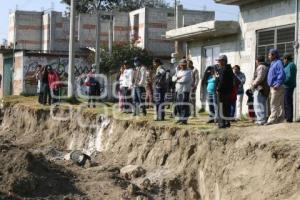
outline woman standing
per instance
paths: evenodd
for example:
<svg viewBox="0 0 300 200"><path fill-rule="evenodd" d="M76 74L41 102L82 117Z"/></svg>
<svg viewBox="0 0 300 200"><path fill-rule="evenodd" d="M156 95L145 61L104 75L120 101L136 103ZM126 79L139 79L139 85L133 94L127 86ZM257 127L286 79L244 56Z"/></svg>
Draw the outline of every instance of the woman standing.
<svg viewBox="0 0 300 200"><path fill-rule="evenodd" d="M122 90L123 90L125 85L124 84L125 79L124 74L125 68L124 63L121 67L117 78L118 82L117 89L119 100L119 106L120 112L123 112L124 110L124 101L125 103L124 96Z"/></svg>

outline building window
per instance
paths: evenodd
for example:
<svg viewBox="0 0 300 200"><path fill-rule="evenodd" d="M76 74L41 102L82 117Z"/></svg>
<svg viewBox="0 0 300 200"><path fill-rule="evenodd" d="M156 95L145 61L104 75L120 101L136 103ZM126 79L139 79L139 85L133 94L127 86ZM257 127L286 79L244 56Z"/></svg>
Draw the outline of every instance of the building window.
<svg viewBox="0 0 300 200"><path fill-rule="evenodd" d="M264 56L267 58L269 50L273 48L274 48L278 49L281 56L282 56L286 53L289 53L294 54L295 29L294 25L290 26L278 27L275 28L262 30L257 31L257 56Z"/></svg>

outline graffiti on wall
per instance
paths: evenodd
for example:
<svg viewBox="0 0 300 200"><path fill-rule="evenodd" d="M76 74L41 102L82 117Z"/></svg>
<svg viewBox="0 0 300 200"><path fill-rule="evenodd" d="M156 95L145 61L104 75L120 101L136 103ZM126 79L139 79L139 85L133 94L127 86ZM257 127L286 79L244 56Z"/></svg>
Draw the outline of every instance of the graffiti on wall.
<svg viewBox="0 0 300 200"><path fill-rule="evenodd" d="M67 80L68 74L68 58L38 57L25 57L24 60L24 64L23 68L24 72L24 76L25 84L30 85L36 85L37 83L35 75L37 71L38 66L40 65L45 66L49 65L59 74L61 82L62 81ZM86 74L91 70L91 64L87 63L85 59L81 58L76 58L75 60L75 64L74 69L75 77L77 77L81 75Z"/></svg>

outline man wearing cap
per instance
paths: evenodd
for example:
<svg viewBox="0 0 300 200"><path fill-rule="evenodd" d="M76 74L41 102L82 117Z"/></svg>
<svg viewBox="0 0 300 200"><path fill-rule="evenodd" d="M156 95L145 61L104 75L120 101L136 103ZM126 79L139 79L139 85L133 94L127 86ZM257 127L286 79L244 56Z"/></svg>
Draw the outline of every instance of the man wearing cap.
<svg viewBox="0 0 300 200"><path fill-rule="evenodd" d="M176 84L176 105L177 115L179 116L179 120L176 123L184 125L187 124L188 118L190 115L190 107L189 102L190 96L190 92L192 88L192 71L187 67L187 63L186 59L182 59L179 63L180 69L173 77L172 80L177 83Z"/></svg>
<svg viewBox="0 0 300 200"><path fill-rule="evenodd" d="M296 66L293 61L292 56L291 54L285 54L283 58L284 64L284 69L286 77L284 83L285 93L284 97L285 111L285 118L288 123L294 122L293 121L293 98L294 90L296 86L296 80L297 70Z"/></svg>
<svg viewBox="0 0 300 200"><path fill-rule="evenodd" d="M231 65L228 64L228 60L226 55L222 55L216 60L218 61L218 65L216 75L216 88L218 103L218 127L221 128L229 128L230 126L230 111L232 100L232 96L234 76L233 69L232 71Z"/></svg>
<svg viewBox="0 0 300 200"><path fill-rule="evenodd" d="M282 62L280 59L279 53L277 49L271 49L269 52L269 60L271 61L271 65L268 74L268 84L271 90L271 98L270 102L271 110L271 114L266 125L269 125L282 122L284 119L284 89L283 85L285 80L285 76L284 67Z"/></svg>
<svg viewBox="0 0 300 200"><path fill-rule="evenodd" d="M146 92L145 87L146 89L146 83L147 75L146 68L142 63L140 59L141 58L135 57L134 60L134 64L135 68L133 74L133 102L134 112L133 114L134 116L139 115L139 110L141 106L143 114L145 117L147 113L146 110L145 100Z"/></svg>

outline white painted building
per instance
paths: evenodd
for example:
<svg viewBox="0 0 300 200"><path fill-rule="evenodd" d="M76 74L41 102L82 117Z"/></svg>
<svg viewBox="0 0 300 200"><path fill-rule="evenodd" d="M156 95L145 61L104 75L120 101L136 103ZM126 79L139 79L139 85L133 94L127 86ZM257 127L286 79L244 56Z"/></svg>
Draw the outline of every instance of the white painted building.
<svg viewBox="0 0 300 200"><path fill-rule="evenodd" d="M299 58L299 54L294 45L298 43L299 27L297 20L297 14L299 14L299 10L296 5L298 0L214 0L218 3L236 5L240 6L240 17L239 22L230 22L231 25L225 25L226 22L220 22L225 26L222 28L218 25L213 26L209 23L204 23L195 25L188 31L188 27L181 29L167 32L167 38L175 40L180 36L188 45L188 52L194 61L196 59L197 67L202 71L220 54L226 54L229 58L229 63L233 65L237 64L241 66L241 70L246 74L247 80L245 87L249 87L255 71L255 58L259 55L267 55L268 50L272 48L277 48L282 56L285 53L295 53L295 62L300 66ZM295 112L298 120L300 116L300 107L298 106L300 99L300 92L298 86L295 93ZM231 26L238 23L241 30L232 35L228 34L223 36L219 34L237 30ZM300 74L299 72L297 80L299 87ZM244 112L246 112L246 101L244 101ZM187 32L180 32L185 29ZM191 33L196 35L189 35ZM197 32L198 36L194 33ZM205 38L205 32L207 32Z"/></svg>

